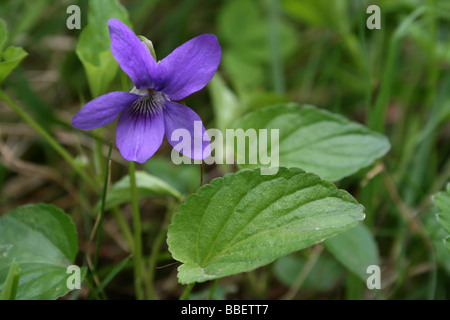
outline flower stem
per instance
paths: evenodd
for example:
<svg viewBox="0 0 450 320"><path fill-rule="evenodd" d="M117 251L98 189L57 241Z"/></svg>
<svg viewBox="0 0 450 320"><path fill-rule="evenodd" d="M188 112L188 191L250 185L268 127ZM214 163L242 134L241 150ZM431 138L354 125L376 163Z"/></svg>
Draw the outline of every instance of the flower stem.
<svg viewBox="0 0 450 320"><path fill-rule="evenodd" d="M108 186L110 175L110 160L112 148L112 143L110 143L109 148L108 156L106 162L105 171L105 175L103 189L101 199L101 208L99 214L99 222L97 230L96 246L95 247L94 262L93 266L94 272L97 272L98 260L99 253L100 249L102 233L103 229L103 224L105 212L106 195L108 191Z"/></svg>
<svg viewBox="0 0 450 320"><path fill-rule="evenodd" d="M218 279L215 279L213 282L213 283L209 292L207 300L212 300L212 298L213 298L216 287L217 287Z"/></svg>
<svg viewBox="0 0 450 320"><path fill-rule="evenodd" d="M147 292L147 298L151 300L155 300L158 298L154 289L153 285L158 255L165 240L167 236L168 226L173 215L179 204L179 201L169 201L167 210L163 224L160 230L153 243L150 256L148 260L148 267L146 272L146 276L144 280Z"/></svg>
<svg viewBox="0 0 450 320"><path fill-rule="evenodd" d="M31 117L16 104L12 100L8 98L2 90L0 90L0 99L4 101L8 105L26 122L43 137L52 148L63 158L67 161L67 162L80 176L93 190L98 190L98 185L95 180L91 179L87 173L77 164L75 160L61 145L58 141L57 141L43 128Z"/></svg>
<svg viewBox="0 0 450 320"><path fill-rule="evenodd" d="M180 300L186 300L189 296L189 295L195 284L195 281L194 283L188 284L185 288L179 299Z"/></svg>
<svg viewBox="0 0 450 320"><path fill-rule="evenodd" d="M134 264L134 270L135 284L136 296L138 300L142 300L144 298L142 285L143 283L142 273L143 269L142 250L142 234L140 216L138 200L136 183L135 172L135 165L133 161L129 161L128 165L130 180L131 206L132 204L132 215L134 238L133 254Z"/></svg>

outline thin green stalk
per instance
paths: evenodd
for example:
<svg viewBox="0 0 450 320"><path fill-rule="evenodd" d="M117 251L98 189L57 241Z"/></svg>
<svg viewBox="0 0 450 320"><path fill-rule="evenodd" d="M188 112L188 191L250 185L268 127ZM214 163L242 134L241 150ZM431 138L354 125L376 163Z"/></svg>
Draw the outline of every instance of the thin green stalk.
<svg viewBox="0 0 450 320"><path fill-rule="evenodd" d="M94 284L95 282L93 279L91 274L89 273L85 276L84 282L89 289L89 293L88 300L90 300L93 298L97 300L101 300L103 298L98 295L101 293L97 292L97 291Z"/></svg>
<svg viewBox="0 0 450 320"><path fill-rule="evenodd" d="M363 69L365 85L365 105L368 111L370 108L373 91L372 84L372 75L370 65L369 57L366 40L366 24L364 23L365 15L360 15L359 23L360 25L359 34L359 38L361 50L361 54L363 63Z"/></svg>
<svg viewBox="0 0 450 320"><path fill-rule="evenodd" d="M351 272L348 272L350 273L346 276L345 283L345 288L344 299L347 300L362 300L364 299L364 295L367 288L366 283L363 281L357 276ZM381 291L379 290L372 290L375 291Z"/></svg>
<svg viewBox="0 0 450 320"><path fill-rule="evenodd" d="M436 8L436 0L428 0L427 4L430 9L429 9L427 13L427 18L429 23L429 27L428 34L429 32L430 45L428 48L428 57L429 55L427 70L428 71L427 78L428 95L426 99L426 105L430 105L436 97L440 69L439 68L439 62L437 56L437 50L434 49L438 47L438 22L437 15L436 11L431 9L432 8Z"/></svg>
<svg viewBox="0 0 450 320"><path fill-rule="evenodd" d="M10 106L17 114L35 130L40 134L59 155L67 161L67 162L80 176L93 190L97 190L98 185L95 180L94 180L87 174L85 170L80 167L76 162L74 158L63 148L59 142L55 140L52 136L22 109L10 99L8 98L2 90L0 90L0 99Z"/></svg>
<svg viewBox="0 0 450 320"><path fill-rule="evenodd" d="M323 246L316 246L312 251L305 265L302 269L293 283L290 289L282 298L282 300L290 300L294 299L297 294L315 265L319 258L323 250Z"/></svg>
<svg viewBox="0 0 450 320"><path fill-rule="evenodd" d="M99 135L95 138L94 155L94 162L97 175L98 176L103 177L105 173L105 167L103 161L104 158L102 148L103 150L103 142L101 138L102 134L103 128L100 128L96 129Z"/></svg>
<svg viewBox="0 0 450 320"><path fill-rule="evenodd" d="M384 177L385 185L396 208L400 214L399 216L403 219L408 229L411 234L418 234L422 239L429 254L429 257L433 266L430 272L430 277L427 296L430 301L434 299L437 283L437 260L435 250L429 234L423 224L421 220L416 218L400 196L392 179L387 171L384 171Z"/></svg>
<svg viewBox="0 0 450 320"><path fill-rule="evenodd" d="M97 293L97 294L103 290L119 272L122 271L129 262L132 256L128 256L111 270L108 274L103 280L100 285L96 288L95 293Z"/></svg>
<svg viewBox="0 0 450 320"><path fill-rule="evenodd" d="M134 243L133 251L134 267L135 287L137 299L140 300L144 299L143 288L142 289L143 279L143 271L142 248L142 235L140 215L139 208L137 190L135 174L135 165L133 161L129 161L128 164L130 180L130 188L131 198L132 212Z"/></svg>
<svg viewBox="0 0 450 320"><path fill-rule="evenodd" d="M387 58L387 62L385 68L385 72L382 79L382 84L380 92L376 100L375 105L373 109L369 114L368 124L370 129L380 132L384 132L385 119L389 100L391 92L391 89L394 78L394 73L398 56L399 42L394 36L390 41Z"/></svg>
<svg viewBox="0 0 450 320"><path fill-rule="evenodd" d="M144 281L146 289L147 298L151 300L156 300L157 298L153 285L154 277L156 266L158 256L160 249L166 238L167 232L167 228L164 226L160 231L153 243L151 253L149 259L148 266L146 274Z"/></svg>
<svg viewBox="0 0 450 320"><path fill-rule="evenodd" d="M108 186L109 174L109 164L111 155L112 147L112 143L110 143L109 147L109 151L106 163L104 183L102 192L100 213L100 218L97 231L96 245L94 257L94 267L93 265L94 272L97 272L97 267L99 252L100 248L103 225L105 206L107 190Z"/></svg>
<svg viewBox="0 0 450 320"><path fill-rule="evenodd" d="M148 299L153 300L157 299L156 293L155 293L153 285L154 277L158 255L167 235L167 227L172 216L174 212L178 205L172 203L165 215L165 219L162 227L156 238L153 243L150 256L148 262L148 266L145 279L144 278L146 289Z"/></svg>
<svg viewBox="0 0 450 320"><path fill-rule="evenodd" d="M280 49L279 28L279 24L280 12L278 0L268 0L269 22L269 40L270 50L272 61L272 67L274 86L274 91L279 94L285 94L285 84L283 72L283 67L281 54Z"/></svg>
<svg viewBox="0 0 450 320"><path fill-rule="evenodd" d="M128 245L131 252L133 252L134 244L134 240L132 231L122 213L117 207L113 207L112 209L111 207L111 211L117 224L123 235Z"/></svg>
<svg viewBox="0 0 450 320"><path fill-rule="evenodd" d="M185 288L179 299L180 300L187 300L187 299L195 284L195 281L194 283L188 284Z"/></svg>
<svg viewBox="0 0 450 320"><path fill-rule="evenodd" d="M407 33L409 29L408 28L416 19L422 15L425 10L425 7L420 7L412 13L399 25L390 39L386 64L384 70L380 92L376 100L373 110L369 114L368 124L370 129L380 132L384 132L385 120L393 83L395 74L401 41Z"/></svg>
<svg viewBox="0 0 450 320"><path fill-rule="evenodd" d="M217 287L218 279L217 279L215 280L214 280L210 290L208 296L207 300L212 300L212 298L213 298L216 287Z"/></svg>
<svg viewBox="0 0 450 320"><path fill-rule="evenodd" d="M246 273L246 279L248 282L249 287L252 292L254 299L261 300L265 300L266 298L266 293L263 288L263 284L261 284L259 277L257 277L255 270Z"/></svg>

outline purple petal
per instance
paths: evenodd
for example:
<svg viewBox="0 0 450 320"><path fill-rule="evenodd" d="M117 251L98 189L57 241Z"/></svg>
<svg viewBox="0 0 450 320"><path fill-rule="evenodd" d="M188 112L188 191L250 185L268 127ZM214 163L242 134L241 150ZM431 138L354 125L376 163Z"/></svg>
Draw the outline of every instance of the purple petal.
<svg viewBox="0 0 450 320"><path fill-rule="evenodd" d="M179 152L193 159L203 159L209 156L211 151L209 138L203 125L201 119L193 110L186 106L165 100L164 115L165 131L166 137L170 144ZM189 141L184 139L190 139L190 145L188 143L188 147L183 148L183 142Z"/></svg>
<svg viewBox="0 0 450 320"><path fill-rule="evenodd" d="M89 130L101 127L114 121L118 114L131 105L136 100L142 96L126 92L112 92L104 95L100 96L86 104L72 119L72 125L76 128L84 130Z"/></svg>
<svg viewBox="0 0 450 320"><path fill-rule="evenodd" d="M129 76L137 88L153 88L154 84L153 80L151 76L156 71L156 63L148 48L146 46L124 23L116 19L110 19L108 22L111 40L111 50L114 57L119 63L124 72Z"/></svg>
<svg viewBox="0 0 450 320"><path fill-rule="evenodd" d="M149 159L159 148L162 143L164 135L164 119L162 109L152 113L148 112L140 114L133 113L132 108L128 108L123 111L119 118L116 133L116 143L123 157L127 160L142 163Z"/></svg>
<svg viewBox="0 0 450 320"><path fill-rule="evenodd" d="M213 77L219 65L221 57L221 50L216 36L209 34L204 34L194 38L177 48L165 58L158 63L157 68L157 74L155 77L155 90L163 92L170 100L180 100L193 93L203 88Z"/></svg>

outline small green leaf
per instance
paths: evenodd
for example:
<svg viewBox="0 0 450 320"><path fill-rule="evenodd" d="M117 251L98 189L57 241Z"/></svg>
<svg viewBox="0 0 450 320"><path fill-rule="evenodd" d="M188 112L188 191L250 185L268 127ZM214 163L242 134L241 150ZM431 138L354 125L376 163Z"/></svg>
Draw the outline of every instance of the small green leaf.
<svg viewBox="0 0 450 320"><path fill-rule="evenodd" d="M447 186L446 191L441 192L437 194L433 197L434 202L440 212L436 215L439 222L445 231L450 234L450 182ZM448 250L450 251L450 237L449 235L443 239Z"/></svg>
<svg viewBox="0 0 450 320"><path fill-rule="evenodd" d="M7 27L4 21L0 18L0 85L8 76L28 54L22 48L18 47L11 46L4 50L3 50L7 42L8 38L8 34Z"/></svg>
<svg viewBox="0 0 450 320"><path fill-rule="evenodd" d="M136 171L136 179L138 198L147 198L153 196L169 196L179 200L181 199L181 194L164 181L144 171ZM130 186L129 175L127 175L113 185L107 193L105 205L105 210L108 210L112 208L131 201L129 189ZM100 210L100 202L96 204L95 211Z"/></svg>
<svg viewBox="0 0 450 320"><path fill-rule="evenodd" d="M287 167L298 167L308 172L312 172L327 180L337 181L356 172L360 169L372 164L376 159L386 154L390 147L389 142L385 136L371 131L362 125L350 121L339 115L307 105L301 106L294 104L281 104L261 109L248 114L240 119L234 124L234 128L254 129L259 136L259 129L269 129L267 137L268 150L267 154L273 158L271 144L270 129L279 129L279 165ZM244 155L237 154L238 163L246 163L239 166L243 168L252 168L262 166L258 164L249 164L244 159ZM249 145L246 149L247 156L250 148L256 149L257 145Z"/></svg>
<svg viewBox="0 0 450 320"><path fill-rule="evenodd" d="M214 179L210 184L202 186L196 193L189 196L174 215L168 231L168 245L173 258L183 263L178 270L178 278L181 283L201 282L249 271L272 262L277 259L292 252L305 248L356 226L364 217L364 207L346 192L338 189L331 182L323 181L317 176L296 168L280 168L276 175L261 175L260 169L242 171L225 175L223 178Z"/></svg>
<svg viewBox="0 0 450 320"><path fill-rule="evenodd" d="M116 0L91 0L89 3L88 24L82 31L76 48L76 52L85 69L92 96L95 97L105 93L109 85L114 78L118 69L118 64L111 54L110 47L110 37L107 24L109 19L114 18L121 20L125 24L130 25L126 9Z"/></svg>
<svg viewBox="0 0 450 320"><path fill-rule="evenodd" d="M324 244L325 248L343 265L364 281L366 281L368 275L366 272L368 267L372 265L380 266L378 255L378 249L375 241L371 233L365 226L361 224L350 230L325 241Z"/></svg>
<svg viewBox="0 0 450 320"><path fill-rule="evenodd" d="M0 300L15 300L17 292L18 285L20 277L20 269L18 265L14 260L11 264L6 280L0 295Z"/></svg>
<svg viewBox="0 0 450 320"><path fill-rule="evenodd" d="M66 272L68 266L73 264L78 251L77 235L75 226L68 215L61 210L51 205L42 204L28 205L14 209L0 219L0 248L7 248L0 255L0 291L3 287L11 264L14 260L20 265L21 273L16 299L22 300L37 299L55 299L69 292L66 282L69 276ZM87 272L83 267L81 277Z"/></svg>
<svg viewBox="0 0 450 320"><path fill-rule="evenodd" d="M115 76L118 69L118 65L116 60L113 57L110 50L103 51L97 53L98 59L98 64L96 64L90 60L83 54L81 49L81 51L76 51L85 69L86 74L90 90L93 97L97 97L106 92L109 85L113 80ZM80 42L78 43L83 43L82 36L80 36Z"/></svg>
<svg viewBox="0 0 450 320"><path fill-rule="evenodd" d="M140 35L140 36L137 37L146 45L153 57L155 61L158 61L154 47L152 41L151 41L145 37Z"/></svg>
<svg viewBox="0 0 450 320"><path fill-rule="evenodd" d="M24 58L28 55L26 51L19 47L17 47L9 46L3 53L3 60L0 64L0 83L2 83L7 77L18 65Z"/></svg>

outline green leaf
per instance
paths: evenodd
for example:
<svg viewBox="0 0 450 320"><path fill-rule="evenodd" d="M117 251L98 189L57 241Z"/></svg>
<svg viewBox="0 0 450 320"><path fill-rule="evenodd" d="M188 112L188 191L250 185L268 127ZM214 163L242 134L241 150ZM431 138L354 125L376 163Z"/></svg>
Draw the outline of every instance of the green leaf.
<svg viewBox="0 0 450 320"><path fill-rule="evenodd" d="M115 76L118 69L118 63L113 57L110 51L108 50L97 53L98 59L98 64L91 62L87 56L81 51L76 51L82 63L86 73L90 90L93 97L97 97L105 93L109 85L113 80ZM84 41L81 35L79 43L83 43ZM85 40L88 42L90 40Z"/></svg>
<svg viewBox="0 0 450 320"><path fill-rule="evenodd" d="M166 182L175 189L181 193L188 194L195 192L199 186L200 180L199 174L200 176L199 166L195 164L191 164L177 165L172 162L169 157L152 157L144 164L144 168L153 176Z"/></svg>
<svg viewBox="0 0 450 320"><path fill-rule="evenodd" d="M168 245L173 258L183 263L178 269L178 279L182 283L202 282L252 270L272 262L277 259L292 252L305 248L356 226L364 217L364 207L356 202L347 192L337 189L334 184L322 180L317 176L296 168L280 168L276 175L261 175L260 169L242 171L225 175L223 178L215 178L210 184L202 186L196 193L189 196L174 215L168 231Z"/></svg>
<svg viewBox="0 0 450 320"><path fill-rule="evenodd" d="M435 195L433 198L435 204L440 211L437 215L438 220L441 225L446 231L448 236L444 240L447 248L450 252L450 237L448 234L450 234L450 182L447 186L446 191L441 192Z"/></svg>
<svg viewBox="0 0 450 320"><path fill-rule="evenodd" d="M8 76L28 54L22 48L18 47L11 46L7 48L7 49L3 51L8 39L8 34L7 27L4 21L0 18L0 85Z"/></svg>
<svg viewBox="0 0 450 320"><path fill-rule="evenodd" d="M169 196L179 200L181 199L181 194L164 181L144 171L136 171L136 181L138 198L147 198L153 196ZM105 210L108 210L112 208L131 201L131 197L129 189L130 185L129 175L127 175L113 185L107 193L105 205ZM100 210L100 202L96 204L95 211Z"/></svg>
<svg viewBox="0 0 450 320"><path fill-rule="evenodd" d="M321 254L314 265L304 282L301 289L316 291L328 291L335 287L338 282L343 270L341 266L334 260L328 256ZM295 281L299 276L307 261L305 258L297 255L288 255L277 260L274 265L274 274L283 284L289 287L293 285Z"/></svg>
<svg viewBox="0 0 450 320"><path fill-rule="evenodd" d="M3 53L3 61L0 62L0 85L7 77L18 65L24 58L28 55L26 51L19 47L9 46Z"/></svg>
<svg viewBox="0 0 450 320"><path fill-rule="evenodd" d="M342 263L346 267L365 282L368 276L366 272L368 267L372 265L380 265L378 254L378 249L375 241L371 233L365 226L361 224L350 230L325 241L324 244L325 248L333 255L335 259Z"/></svg>
<svg viewBox="0 0 450 320"><path fill-rule="evenodd" d="M450 241L446 241L447 238L449 238L449 233L444 230L439 221L436 214L437 208L435 206L430 208L427 213L423 217L424 225L433 243L435 251L436 259L440 266L450 275L450 255L449 253L450 249L448 245L447 245Z"/></svg>
<svg viewBox="0 0 450 320"><path fill-rule="evenodd" d="M20 277L20 269L18 265L14 260L11 264L6 280L0 295L0 300L15 300L17 292L18 285Z"/></svg>
<svg viewBox="0 0 450 320"><path fill-rule="evenodd" d="M260 109L248 114L240 119L234 124L234 128L241 128L245 130L254 129L259 136L259 129L268 129L268 153L273 159L271 142L270 129L279 129L279 165L287 167L299 167L306 171L314 173L327 180L337 181L356 172L360 169L372 164L376 159L386 154L390 147L389 142L385 136L371 131L362 125L350 121L339 115L307 105L301 106L294 104L281 104ZM261 166L261 163L251 164L245 159L243 154L237 154L238 165L242 168L252 168ZM249 150L257 148L256 146L247 144L246 153L248 157Z"/></svg>
<svg viewBox="0 0 450 320"><path fill-rule="evenodd" d="M76 49L76 53L85 68L88 81L92 96L95 97L105 93L109 85L114 78L118 69L118 63L114 59L110 50L110 37L107 23L109 19L114 18L121 20L125 24L130 25L126 9L116 0L91 0L89 3L88 24L81 33Z"/></svg>
<svg viewBox="0 0 450 320"><path fill-rule="evenodd" d="M69 216L55 206L44 204L28 205L14 209L0 219L0 248L7 248L0 255L0 290L2 289L10 266L14 260L20 265L21 273L16 299L22 300L37 299L55 299L68 293L66 281L69 276L66 272L68 266L73 264L78 251L76 229ZM87 271L83 267L81 277Z"/></svg>

